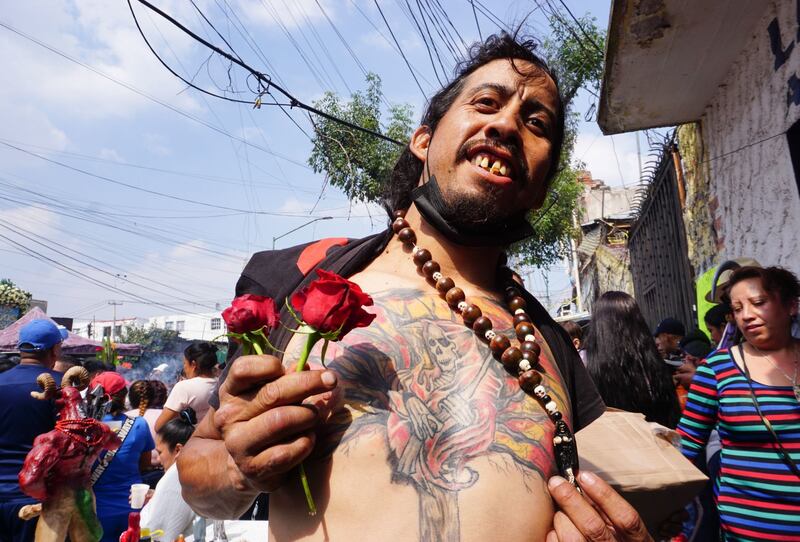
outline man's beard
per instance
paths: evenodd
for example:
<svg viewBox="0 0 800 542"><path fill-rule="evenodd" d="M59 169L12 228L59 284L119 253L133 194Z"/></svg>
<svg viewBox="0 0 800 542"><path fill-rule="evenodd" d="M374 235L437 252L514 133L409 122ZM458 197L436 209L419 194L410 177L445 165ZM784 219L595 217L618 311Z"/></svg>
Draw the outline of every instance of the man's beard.
<svg viewBox="0 0 800 542"><path fill-rule="evenodd" d="M423 218L432 226L454 243L469 246L506 246L533 235L534 231L525 218L525 212L519 212L516 216L500 211L501 205L497 204L497 195L490 197L483 195L479 197L471 197L464 194L458 197L451 197L446 200L440 191L435 176L430 176L427 182L412 191L412 199Z"/></svg>
<svg viewBox="0 0 800 542"><path fill-rule="evenodd" d="M517 211L513 213L503 207L508 206L502 202L502 189L492 186L485 186L483 190L466 192L455 189L442 194L442 205L440 212L443 218L456 229L489 233L501 228L512 219L517 219L526 213Z"/></svg>

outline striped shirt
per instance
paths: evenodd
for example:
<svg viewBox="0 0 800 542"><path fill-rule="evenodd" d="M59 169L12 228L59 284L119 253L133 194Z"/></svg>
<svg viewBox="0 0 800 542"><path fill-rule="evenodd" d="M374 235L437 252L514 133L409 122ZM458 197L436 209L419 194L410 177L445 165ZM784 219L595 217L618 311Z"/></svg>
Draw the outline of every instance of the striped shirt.
<svg viewBox="0 0 800 542"><path fill-rule="evenodd" d="M716 482L715 490L724 540L743 540L800 541L800 480L785 463L771 435L755 409L746 377L727 350L720 350L712 353L698 369L692 382L683 416L677 429L681 436L683 454L693 461L702 453L712 429L718 425L722 446L719 477ZM762 412L768 419L794 462L800 466L800 406L790 386L769 386L753 381L752 386Z"/></svg>

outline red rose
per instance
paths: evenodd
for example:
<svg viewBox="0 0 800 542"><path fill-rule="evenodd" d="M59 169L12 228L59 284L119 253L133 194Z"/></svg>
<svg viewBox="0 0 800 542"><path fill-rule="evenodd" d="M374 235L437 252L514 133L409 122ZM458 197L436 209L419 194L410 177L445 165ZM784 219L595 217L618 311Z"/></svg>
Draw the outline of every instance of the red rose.
<svg viewBox="0 0 800 542"><path fill-rule="evenodd" d="M222 316L226 323L228 331L239 334L259 330L266 326L268 330L273 328L277 322L278 318L275 303L271 298L252 294L245 294L234 299L231 305L222 312Z"/></svg>
<svg viewBox="0 0 800 542"><path fill-rule="evenodd" d="M317 273L320 278L312 282L305 288L292 296L291 303L297 311L303 322L322 334L330 333L342 330L334 340L338 340L355 328L368 326L376 316L365 311L362 307L374 305L371 297L363 292L359 286L334 273L319 269Z"/></svg>

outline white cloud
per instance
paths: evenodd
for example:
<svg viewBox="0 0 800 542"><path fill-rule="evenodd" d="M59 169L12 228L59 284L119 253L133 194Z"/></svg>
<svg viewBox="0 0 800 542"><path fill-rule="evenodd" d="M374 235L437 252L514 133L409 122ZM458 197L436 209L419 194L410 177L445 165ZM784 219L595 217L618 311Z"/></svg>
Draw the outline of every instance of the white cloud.
<svg viewBox="0 0 800 542"><path fill-rule="evenodd" d="M151 153L158 156L168 156L172 154L171 148L167 146L167 138L161 135L149 133L144 135L144 144L146 149Z"/></svg>
<svg viewBox="0 0 800 542"><path fill-rule="evenodd" d="M102 148L99 153L99 157L107 160L111 160L120 163L124 163L127 161L114 149Z"/></svg>
<svg viewBox="0 0 800 542"><path fill-rule="evenodd" d="M605 136L601 134L582 132L578 136L573 155L574 160L583 162L585 166L592 174L593 178L603 180L607 185L614 186L632 186L639 182L639 171L635 134L626 134L611 136ZM646 154L642 154L643 165L647 158Z"/></svg>
<svg viewBox="0 0 800 542"><path fill-rule="evenodd" d="M75 4L32 1L9 3L3 13L18 30L77 60L160 99L182 108L197 111L201 109L189 94L179 94L184 86L161 66L146 47L134 25L126 4L122 2L109 3L102 0L76 0ZM141 109L155 105L141 96L12 32L3 30L0 34L0 48L3 52L0 64L5 80L15 84L0 86L0 103L32 103L47 115L78 118L84 121L109 117L131 117ZM178 62L164 44L165 38L176 55L190 66L199 48L185 36L159 22L155 26L141 7L137 10L142 26L154 45L172 63ZM182 2L172 2L162 8L179 15L186 10Z"/></svg>

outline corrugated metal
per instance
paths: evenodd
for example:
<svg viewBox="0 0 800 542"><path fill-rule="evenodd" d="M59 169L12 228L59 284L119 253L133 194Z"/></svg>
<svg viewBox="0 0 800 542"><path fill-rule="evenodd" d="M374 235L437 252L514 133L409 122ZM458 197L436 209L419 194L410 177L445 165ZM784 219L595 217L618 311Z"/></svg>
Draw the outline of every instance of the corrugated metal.
<svg viewBox="0 0 800 542"><path fill-rule="evenodd" d="M585 233L581 242L577 248L577 252L582 256L587 257L591 257L596 251L602 240L602 232L603 228L598 225L593 229L587 233Z"/></svg>

